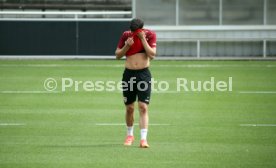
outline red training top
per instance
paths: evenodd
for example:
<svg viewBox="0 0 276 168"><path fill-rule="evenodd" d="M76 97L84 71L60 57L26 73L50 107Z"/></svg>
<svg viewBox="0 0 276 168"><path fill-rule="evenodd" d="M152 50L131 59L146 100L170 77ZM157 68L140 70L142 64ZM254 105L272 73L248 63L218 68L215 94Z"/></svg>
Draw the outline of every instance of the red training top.
<svg viewBox="0 0 276 168"><path fill-rule="evenodd" d="M130 56L135 54L138 53L145 52L144 48L141 41L137 35L136 35L138 32L125 31L122 35L117 46L117 48L123 48L124 44L125 46L125 41L129 38L133 37L134 44L132 45L126 53L126 56ZM146 38L146 39L150 47L155 48L156 46L156 33L148 29L141 29L145 32Z"/></svg>

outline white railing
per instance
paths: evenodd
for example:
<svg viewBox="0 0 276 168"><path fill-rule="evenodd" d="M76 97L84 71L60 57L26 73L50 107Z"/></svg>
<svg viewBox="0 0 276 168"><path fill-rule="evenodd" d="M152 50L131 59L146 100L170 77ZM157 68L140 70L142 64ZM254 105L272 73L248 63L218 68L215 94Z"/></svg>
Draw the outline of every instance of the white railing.
<svg viewBox="0 0 276 168"><path fill-rule="evenodd" d="M98 21L112 20L116 21L116 20L120 21L125 20L130 20L132 16L132 12L130 11L89 11L85 12L79 11L0 11L0 20L42 20L40 21L47 20L100 20ZM100 15L101 17L98 16Z"/></svg>
<svg viewBox="0 0 276 168"><path fill-rule="evenodd" d="M265 58L267 57L268 46L268 42L276 42L276 25L259 25L251 26L147 26L149 28L156 31L158 37L156 42L165 44L178 42L192 42L196 47L196 57L201 59L201 44L205 42L258 42L262 43L262 57ZM179 47L178 50L182 50Z"/></svg>

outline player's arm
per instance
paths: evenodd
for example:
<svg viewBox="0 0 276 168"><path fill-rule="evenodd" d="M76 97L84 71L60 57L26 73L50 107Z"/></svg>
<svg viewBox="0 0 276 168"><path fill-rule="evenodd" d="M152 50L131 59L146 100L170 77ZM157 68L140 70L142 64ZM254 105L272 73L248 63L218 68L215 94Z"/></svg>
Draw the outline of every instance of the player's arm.
<svg viewBox="0 0 276 168"><path fill-rule="evenodd" d="M146 36L144 32L140 32L139 34L138 32L138 36L140 39L146 52L146 54L150 59L154 59L156 54L156 47L151 47L148 43L146 39Z"/></svg>
<svg viewBox="0 0 276 168"><path fill-rule="evenodd" d="M133 44L134 43L133 38L129 38L125 41L125 45L121 48L118 48L118 46L115 52L116 58L116 59L120 59L124 56L125 56L126 53Z"/></svg>

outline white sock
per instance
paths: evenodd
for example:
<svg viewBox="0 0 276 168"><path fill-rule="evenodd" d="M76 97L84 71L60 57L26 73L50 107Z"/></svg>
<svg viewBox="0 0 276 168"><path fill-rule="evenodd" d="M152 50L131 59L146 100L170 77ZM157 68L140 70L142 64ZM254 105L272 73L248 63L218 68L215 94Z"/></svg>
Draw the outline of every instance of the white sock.
<svg viewBox="0 0 276 168"><path fill-rule="evenodd" d="M142 129L140 130L141 132L141 140L146 140L147 138L147 134L148 130L146 129Z"/></svg>
<svg viewBox="0 0 276 168"><path fill-rule="evenodd" d="M134 126L130 126L132 127L127 127L127 135L129 136L133 136Z"/></svg>

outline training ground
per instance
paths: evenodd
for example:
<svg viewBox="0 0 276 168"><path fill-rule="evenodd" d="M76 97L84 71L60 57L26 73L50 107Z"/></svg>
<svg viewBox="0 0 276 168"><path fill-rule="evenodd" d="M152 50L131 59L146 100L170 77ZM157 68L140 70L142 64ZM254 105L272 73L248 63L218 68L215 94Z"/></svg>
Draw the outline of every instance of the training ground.
<svg viewBox="0 0 276 168"><path fill-rule="evenodd" d="M136 140L133 146L124 148L123 143L126 133L124 122L124 107L121 91L85 91L81 84L77 91L72 87L62 92L61 82L63 78L70 78L76 81L120 81L124 67L124 61L100 60L1 60L0 65L0 168L78 168L95 168L99 167L122 168L162 168L166 167L177 168L272 168L276 166L276 62L270 61L153 61L150 69L155 80L168 82L170 86L169 91L157 91L152 93L151 102L149 109L150 121L148 140L150 145L150 149L139 149L139 126L135 124L135 132ZM177 91L176 78L184 78L190 81L208 81L212 76L217 81L227 81L232 76L232 91L205 91ZM47 78L54 78L57 82L57 88L53 91L47 91L44 87ZM135 110L135 123L138 123L138 111Z"/></svg>

